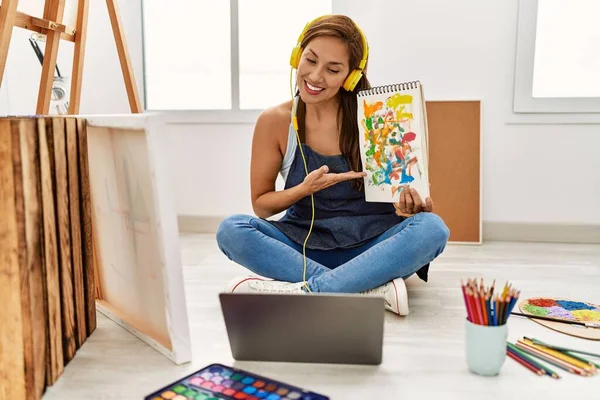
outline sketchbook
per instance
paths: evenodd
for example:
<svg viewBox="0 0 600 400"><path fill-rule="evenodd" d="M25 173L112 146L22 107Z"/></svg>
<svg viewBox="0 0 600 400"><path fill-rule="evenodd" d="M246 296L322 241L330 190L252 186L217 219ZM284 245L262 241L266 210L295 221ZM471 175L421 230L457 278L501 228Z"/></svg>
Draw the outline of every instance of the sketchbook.
<svg viewBox="0 0 600 400"><path fill-rule="evenodd" d="M365 197L367 202L397 203L401 192L406 185L416 189L424 203L426 198L430 197L428 173L428 138L426 110L422 84L418 81L375 87L357 92L357 115L359 130L359 142L362 165L365 175Z"/></svg>

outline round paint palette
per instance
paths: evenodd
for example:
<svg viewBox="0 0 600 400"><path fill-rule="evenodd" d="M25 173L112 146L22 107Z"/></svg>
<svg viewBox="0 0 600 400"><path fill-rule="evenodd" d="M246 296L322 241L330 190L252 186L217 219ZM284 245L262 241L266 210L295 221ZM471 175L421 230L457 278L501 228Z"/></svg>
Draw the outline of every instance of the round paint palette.
<svg viewBox="0 0 600 400"><path fill-rule="evenodd" d="M567 321L600 323L600 306L592 303L553 298L545 298L540 297L525 299L519 303L519 307L522 313L528 315L545 317ZM554 330L570 335L593 340L600 340L600 329L592 328L587 328L582 326L532 318L533 321Z"/></svg>

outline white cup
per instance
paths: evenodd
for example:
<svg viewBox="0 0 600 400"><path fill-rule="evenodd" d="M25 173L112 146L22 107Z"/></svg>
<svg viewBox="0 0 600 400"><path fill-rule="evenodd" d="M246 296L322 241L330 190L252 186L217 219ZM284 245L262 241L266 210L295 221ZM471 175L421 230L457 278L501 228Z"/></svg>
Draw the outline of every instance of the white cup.
<svg viewBox="0 0 600 400"><path fill-rule="evenodd" d="M508 328L506 324L497 326L477 325L465 319L465 341L467 365L470 371L476 374L484 376L493 376L499 373L506 359Z"/></svg>

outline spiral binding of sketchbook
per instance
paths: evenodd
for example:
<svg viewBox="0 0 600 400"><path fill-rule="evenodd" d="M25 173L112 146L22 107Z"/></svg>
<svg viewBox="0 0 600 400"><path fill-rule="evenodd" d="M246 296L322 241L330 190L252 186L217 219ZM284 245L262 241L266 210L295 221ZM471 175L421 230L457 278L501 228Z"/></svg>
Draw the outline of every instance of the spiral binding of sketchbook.
<svg viewBox="0 0 600 400"><path fill-rule="evenodd" d="M408 186L417 190L423 202L429 195L428 162L428 139L426 109L422 83L419 81L408 82L379 86L357 92L357 115L359 130L359 142L363 171L367 174L365 178L365 193L366 201L371 202L397 203L402 190Z"/></svg>
<svg viewBox="0 0 600 400"><path fill-rule="evenodd" d="M381 94L394 93L413 89L417 89L421 86L420 81L412 81L408 82L394 84L373 87L369 89L363 90L358 92L357 95L359 98L368 96L376 94Z"/></svg>

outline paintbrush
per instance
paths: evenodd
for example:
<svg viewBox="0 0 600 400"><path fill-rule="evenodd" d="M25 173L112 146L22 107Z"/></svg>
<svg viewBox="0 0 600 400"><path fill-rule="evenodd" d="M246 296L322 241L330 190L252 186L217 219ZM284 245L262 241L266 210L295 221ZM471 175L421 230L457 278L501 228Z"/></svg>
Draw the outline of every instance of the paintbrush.
<svg viewBox="0 0 600 400"><path fill-rule="evenodd" d="M545 320L554 322L563 323L582 326L588 328L600 329L600 323L573 321L558 319L547 317L532 315L515 312L511 312L511 315L515 315L535 319Z"/></svg>

